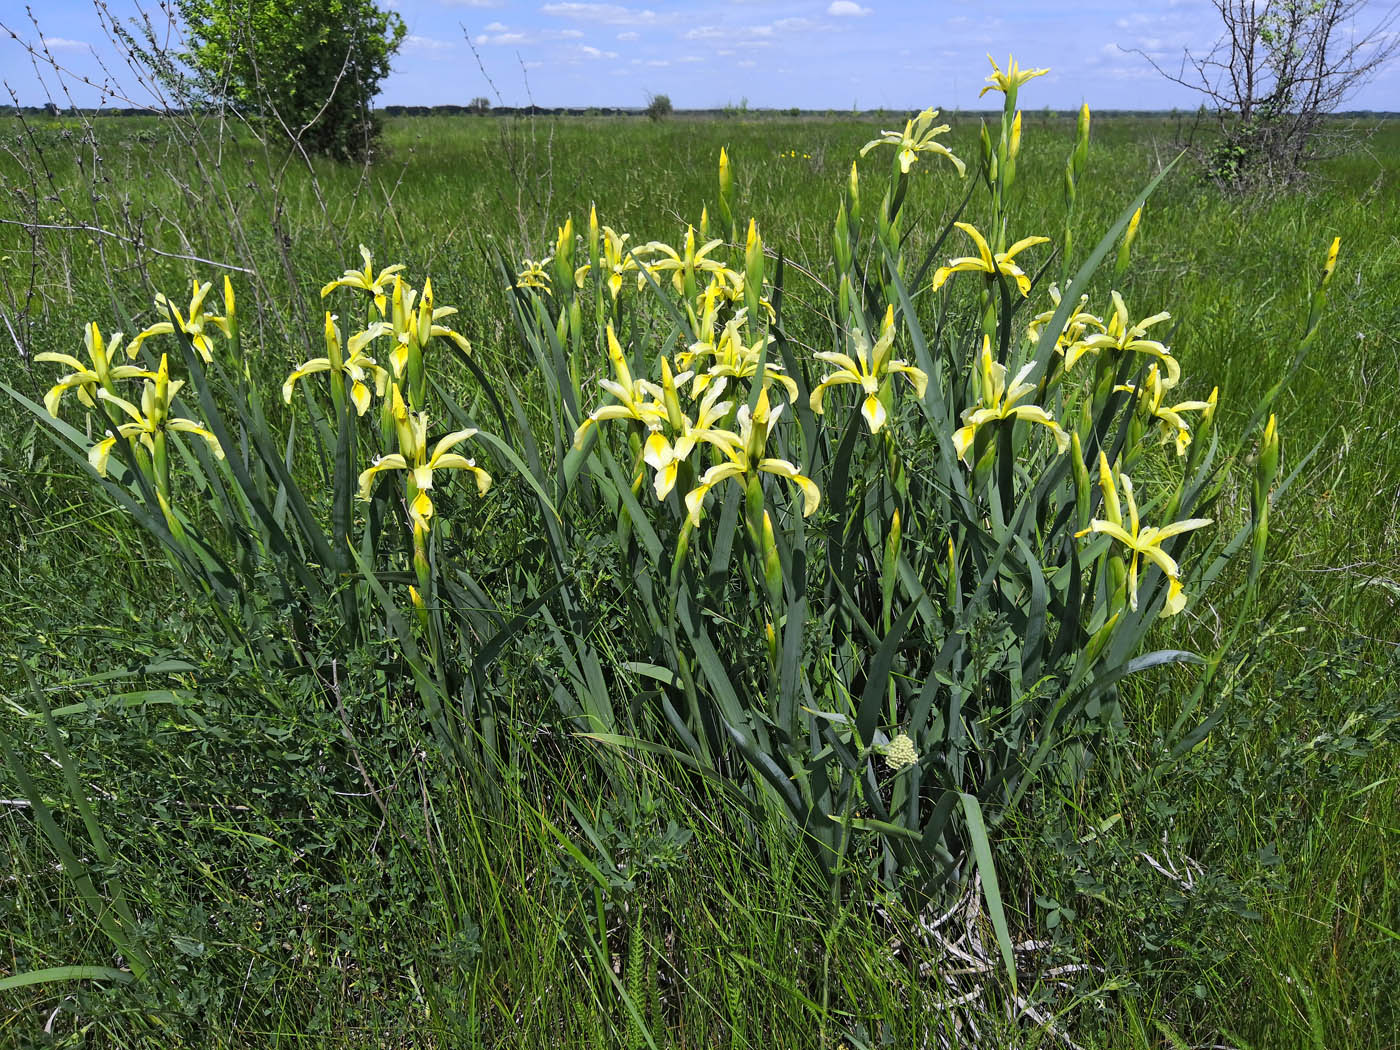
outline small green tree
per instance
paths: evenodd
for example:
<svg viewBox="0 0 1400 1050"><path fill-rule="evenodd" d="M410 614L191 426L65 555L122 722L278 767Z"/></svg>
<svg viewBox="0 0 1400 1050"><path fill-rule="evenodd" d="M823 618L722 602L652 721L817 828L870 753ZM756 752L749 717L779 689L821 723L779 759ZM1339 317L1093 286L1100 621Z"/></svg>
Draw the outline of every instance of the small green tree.
<svg viewBox="0 0 1400 1050"><path fill-rule="evenodd" d="M283 131L306 150L348 160L362 159L371 152L381 127L370 106L407 29L395 12L380 9L375 0L177 0L178 11L186 26L190 51L183 57L195 71L201 91L210 98L228 102Z"/></svg>
<svg viewBox="0 0 1400 1050"><path fill-rule="evenodd" d="M654 121L659 121L671 115L673 111L673 105L668 95L664 94L648 95L648 105L645 111L646 115Z"/></svg>

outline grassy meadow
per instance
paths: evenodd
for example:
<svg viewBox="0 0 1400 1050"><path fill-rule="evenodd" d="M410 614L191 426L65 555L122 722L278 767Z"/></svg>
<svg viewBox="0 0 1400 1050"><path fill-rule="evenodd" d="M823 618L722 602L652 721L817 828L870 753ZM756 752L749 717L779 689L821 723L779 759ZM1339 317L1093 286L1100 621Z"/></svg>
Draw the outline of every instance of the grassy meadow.
<svg viewBox="0 0 1400 1050"><path fill-rule="evenodd" d="M1303 467L1274 507L1265 572L1250 624L1231 650L1228 688L1183 714L1199 669L1164 666L1121 683L1120 716L1082 745L1083 779L1042 778L1001 827L997 866L1013 940L1034 943L1014 994L1000 971L967 973L917 909L862 870L832 890L784 820L659 752L617 750L578 734L530 668L557 659L546 632L523 631L488 679L511 759L499 768L466 770L440 753L404 683L382 673L370 649L350 655L333 690L230 641L209 599L187 591L146 531L100 494L19 402L0 398L0 729L28 779L0 765L0 1046L767 1047L1400 1047L1400 628L1400 122L1368 127L1296 190L1222 195L1184 157L1146 204L1128 273L1102 268L1089 291L1096 307L1118 288L1140 316L1167 308L1190 398L1220 387L1219 429L1237 428L1293 356L1328 244L1342 240L1318 339L1276 405L1285 476ZM566 217L585 233L590 205L612 229L677 245L705 207L717 216L716 155L732 157L741 216L757 215L766 247L786 260L791 344L807 351L827 345L832 225L859 147L906 115L790 118L401 118L388 121L382 154L366 169L284 155L239 129L143 118L0 118L0 303L5 383L39 403L58 372L35 355L80 352L86 322L132 333L156 321L155 292L183 303L192 279L235 282L246 371L282 429L296 416L275 394L296 364L323 353L320 286L359 262L358 245L432 283L485 375L507 378L541 444L553 440L535 361L517 334L497 252L514 261L547 257ZM1075 220L1081 258L1177 151L1178 120L1096 117ZM610 683L613 710L635 716L656 684L635 677L616 550L627 538L610 526L570 552ZM510 603L511 567L542 557L531 505L511 496L512 474L496 469L497 489L483 501L452 498L454 536L470 551L483 591ZM1062 174L1075 116L1027 110L1017 180L1017 236L1063 230ZM966 191L949 166L925 158L913 171L903 220L908 258L923 261ZM1224 639L1239 588L1218 590L1153 628L1151 646L1210 652ZM119 895L158 981L73 972L5 988L5 977L63 967L128 968L99 922ZM1248 518L1250 463L1242 458L1215 516ZM954 113L946 143L975 169L978 117ZM890 155L881 150L859 164L870 216L884 191ZM28 798L33 789L75 850L64 859ZM303 444L288 468L307 477L329 453ZM275 633L297 610L272 606L261 629ZM1214 718L1191 747L1177 747L1210 711Z"/></svg>

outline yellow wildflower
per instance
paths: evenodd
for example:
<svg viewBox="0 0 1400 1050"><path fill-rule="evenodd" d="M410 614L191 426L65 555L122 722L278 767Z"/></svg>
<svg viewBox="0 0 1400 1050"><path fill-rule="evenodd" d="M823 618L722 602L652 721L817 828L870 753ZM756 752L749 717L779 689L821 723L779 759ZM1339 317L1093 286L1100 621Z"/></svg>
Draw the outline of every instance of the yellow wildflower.
<svg viewBox="0 0 1400 1050"><path fill-rule="evenodd" d="M225 338L229 337L229 321L224 317L205 314L204 302L212 286L209 282L201 284L197 279L192 282L192 295L186 316L161 293L156 293L155 304L164 315L174 315L175 321L164 320L151 325L136 336L127 347L128 358L135 359L143 342L154 334L174 334L178 323L180 331L187 335L206 363L212 362L212 344L206 333L206 326L211 326L221 331Z"/></svg>
<svg viewBox="0 0 1400 1050"><path fill-rule="evenodd" d="M110 403L131 418L131 422L109 426L109 435L89 450L89 462L100 475L106 476L110 454L119 438L136 438L154 454L156 437L169 432L183 432L204 438L217 458L223 458L224 452L215 435L192 420L169 416L169 406L183 385L182 381L170 380L167 359L163 354L158 369L144 384L140 408L105 389L98 389L96 398Z"/></svg>
<svg viewBox="0 0 1400 1050"><path fill-rule="evenodd" d="M359 250L364 262L364 270L346 269L342 277L328 283L321 289L321 298L325 297L336 288L345 287L364 292L373 300L381 318L386 317L387 297L386 290L389 285L389 280L405 268L403 264L396 264L384 268L376 274L373 269L372 256L368 248L361 243Z"/></svg>
<svg viewBox="0 0 1400 1050"><path fill-rule="evenodd" d="M1051 71L1047 68L1029 69L1022 70L1014 58L1009 55L1006 69L1004 72L989 53L987 57L993 68L993 73L986 78L988 84L978 93L980 97L993 90L1009 95L1030 79L1044 75Z"/></svg>
<svg viewBox="0 0 1400 1050"><path fill-rule="evenodd" d="M1019 400L1035 390L1035 386L1024 381L1034 368L1034 363L1026 365L1014 378L1009 388L1005 383L1007 369L992 358L989 336L984 335L980 366L980 403L962 412L963 426L952 435L956 455L966 462L979 427L1009 419L1018 419L1047 426L1055 437L1059 453L1069 448L1069 437L1044 408L1034 404L1017 405Z"/></svg>
<svg viewBox="0 0 1400 1050"><path fill-rule="evenodd" d="M816 358L837 366L837 370L825 377L811 393L810 406L814 414L823 414L823 400L826 390L832 386L848 384L860 385L865 395L861 410L870 432L877 433L886 422L887 412L880 398L881 389L887 376L902 373L914 387L917 398L923 398L929 379L924 371L901 360L890 357L896 333L893 306L889 305L883 321L879 337L872 347L866 333L856 326L853 331L854 353L850 355L828 351L815 353Z"/></svg>
<svg viewBox="0 0 1400 1050"><path fill-rule="evenodd" d="M1085 336L1066 349L1064 366L1067 372L1085 355L1105 350L1121 353L1126 352L1144 353L1157 358L1166 369L1166 377L1163 381L1163 387L1173 388L1180 379L1180 365L1163 343L1145 338L1148 328L1170 318L1170 313L1162 311L1134 324L1130 323L1130 316L1121 295L1116 291L1111 292L1114 310L1105 331Z"/></svg>
<svg viewBox="0 0 1400 1050"><path fill-rule="evenodd" d="M1016 255L1027 248L1048 242L1050 238L1042 236L1030 236L1017 241L1006 251L993 254L986 240L978 230L970 224L959 221L953 224L972 239L979 254L973 257L961 257L950 260L948 265L936 269L931 289L936 292L954 272L965 271L981 272L991 276L1000 273L1013 279L1023 296L1028 296L1031 285L1030 279L1013 260Z"/></svg>
<svg viewBox="0 0 1400 1050"><path fill-rule="evenodd" d="M1150 367L1143 388L1126 383L1115 386L1116 391L1131 393L1138 399L1139 407L1150 418L1159 420L1175 433L1175 445L1178 456L1184 455L1191 441L1190 428L1180 414L1186 411L1198 411L1208 414L1213 413L1218 395L1218 388L1213 389L1207 401L1187 400L1172 406L1163 405L1166 388L1161 379L1157 363L1153 363Z"/></svg>
<svg viewBox="0 0 1400 1050"><path fill-rule="evenodd" d="M691 523L698 526L702 516L704 500L709 490L726 479L733 478L745 484L760 472L791 480L802 492L804 499L803 516L810 516L820 504L820 493L816 485L789 461L765 456L766 443L785 406L770 408L766 391L761 391L752 413L746 404L738 412L739 431L732 440L716 446L724 452L726 461L709 468L699 480L699 484L686 495L685 501Z"/></svg>
<svg viewBox="0 0 1400 1050"><path fill-rule="evenodd" d="M44 404L49 413L56 417L63 393L71 389L76 390L79 401L86 406L94 407L98 389L112 390L112 381L131 378L155 379L155 374L134 365L112 363L120 353L123 338L121 333L113 333L109 344L105 344L99 326L94 321L85 328L85 343L89 359L86 364L71 355L53 352L38 353L33 360L37 362L53 362L65 365L73 369L71 373L60 378L44 397Z"/></svg>
<svg viewBox="0 0 1400 1050"><path fill-rule="evenodd" d="M923 111L907 122L903 132L882 130L880 137L865 144L859 153L863 157L877 145L888 144L897 147L897 160L902 173L907 174L918 159L917 154L921 152L931 152L944 156L953 163L961 175L965 174L965 164L945 146L935 140L937 136L951 130L948 124L933 126L932 122L938 115L938 111L931 108Z"/></svg>
<svg viewBox="0 0 1400 1050"><path fill-rule="evenodd" d="M1187 602L1180 580L1180 570L1177 562L1164 551L1162 544L1175 536L1212 524L1212 519L1191 518L1162 527L1141 527L1131 479L1126 474L1118 474L1110 467L1106 455L1100 451L1100 483L1107 519L1092 519L1089 527L1075 534L1077 538L1093 532L1107 535L1132 551L1127 576L1130 609L1136 610L1138 606L1138 574L1141 561L1145 559L1158 566L1169 580L1168 595L1161 616L1172 616L1182 611ZM1128 520L1124 522L1118 496L1118 482L1121 484L1128 511Z"/></svg>

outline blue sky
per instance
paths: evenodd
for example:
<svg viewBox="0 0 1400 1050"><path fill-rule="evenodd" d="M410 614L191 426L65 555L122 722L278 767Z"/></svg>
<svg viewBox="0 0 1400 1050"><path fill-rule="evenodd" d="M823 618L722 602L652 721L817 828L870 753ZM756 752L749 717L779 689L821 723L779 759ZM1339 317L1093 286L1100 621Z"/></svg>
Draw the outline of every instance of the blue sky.
<svg viewBox="0 0 1400 1050"><path fill-rule="evenodd" d="M384 0L406 21L408 36L380 96L380 104L463 104L478 95L496 99L465 40L468 33L505 104L560 106L641 106L649 93L667 93L678 108L719 107L746 99L752 107L861 108L977 107L989 51L1001 61L1012 51L1023 65L1051 67L1051 75L1032 81L1022 93L1023 106L1165 109L1196 106L1200 97L1163 80L1136 48L1175 70L1184 47L1208 46L1216 29L1209 0L1147 0L1134 4L1079 0L1009 3L984 0L644 0ZM99 105L105 94L77 78L112 85L104 97L110 104L149 104L150 97L110 43L91 0L47 0L36 32L19 0L0 0L0 24L33 45L43 38L52 57L68 71L66 98L52 70L39 75L25 49L6 32L0 35L0 77L24 104L42 104L48 91L60 104ZM1393 62L1346 103L1349 108L1400 109L1400 62ZM161 14L155 2L106 0L114 18Z"/></svg>

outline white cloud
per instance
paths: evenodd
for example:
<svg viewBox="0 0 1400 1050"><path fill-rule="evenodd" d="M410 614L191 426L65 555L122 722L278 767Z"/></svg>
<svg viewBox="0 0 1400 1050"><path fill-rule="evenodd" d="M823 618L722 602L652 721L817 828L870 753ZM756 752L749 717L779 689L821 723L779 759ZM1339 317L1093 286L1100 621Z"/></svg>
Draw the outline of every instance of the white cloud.
<svg viewBox="0 0 1400 1050"><path fill-rule="evenodd" d="M475 8L488 8L501 6L502 0L437 0L441 5L448 6L455 6Z"/></svg>
<svg viewBox="0 0 1400 1050"><path fill-rule="evenodd" d="M452 48L454 42L417 35L408 35L404 42L407 46L424 50L439 51Z"/></svg>
<svg viewBox="0 0 1400 1050"><path fill-rule="evenodd" d="M788 18L777 21L772 24L762 24L739 27L726 27L707 25L698 26L685 32L682 38L692 40L720 40L727 41L745 38L772 38L776 32L801 30L817 28L818 24L807 19L799 18Z"/></svg>
<svg viewBox="0 0 1400 1050"><path fill-rule="evenodd" d="M617 34L617 39L620 41L634 41L639 39L640 34L634 31L627 31Z"/></svg>
<svg viewBox="0 0 1400 1050"><path fill-rule="evenodd" d="M90 49L90 44L86 42L59 37L54 37L44 36L42 40L43 45L50 49L66 50L73 49Z"/></svg>
<svg viewBox="0 0 1400 1050"><path fill-rule="evenodd" d="M833 16L864 16L873 13L872 8L864 7L852 0L832 0L827 9L827 14Z"/></svg>
<svg viewBox="0 0 1400 1050"><path fill-rule="evenodd" d="M484 31L488 33L498 33L508 31L509 27L498 21L493 21L484 27Z"/></svg>
<svg viewBox="0 0 1400 1050"><path fill-rule="evenodd" d="M582 31L573 29L567 29L558 31L550 35L556 36L561 39L580 39L585 35Z"/></svg>
<svg viewBox="0 0 1400 1050"><path fill-rule="evenodd" d="M480 45L490 45L505 46L534 43L533 39L525 33L518 31L512 31L493 35L484 35L476 38L474 42Z"/></svg>
<svg viewBox="0 0 1400 1050"><path fill-rule="evenodd" d="M618 53L614 51L606 51L587 45L579 45L579 51L585 56L592 59L617 59Z"/></svg>
<svg viewBox="0 0 1400 1050"><path fill-rule="evenodd" d="M575 0L565 0L565 2L546 3L540 9L544 14L571 19L621 25L651 24L657 21L657 13L649 9L630 9L619 4L609 3L579 2Z"/></svg>

